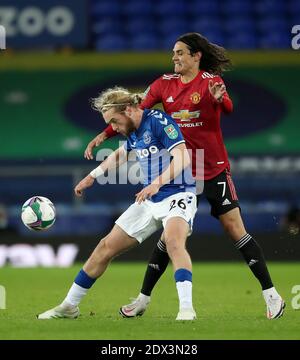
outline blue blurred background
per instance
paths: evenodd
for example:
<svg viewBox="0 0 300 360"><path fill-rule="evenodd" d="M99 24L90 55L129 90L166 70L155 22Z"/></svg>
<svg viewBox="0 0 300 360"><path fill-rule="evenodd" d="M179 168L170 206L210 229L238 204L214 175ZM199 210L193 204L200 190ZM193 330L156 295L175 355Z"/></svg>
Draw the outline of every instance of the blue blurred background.
<svg viewBox="0 0 300 360"><path fill-rule="evenodd" d="M0 266L7 263L28 265L42 264L41 255L27 255L35 246L44 244L56 251L62 243L76 244L76 260L82 260L102 236L110 230L115 220L133 201L139 185L96 185L88 191L83 199L77 200L73 194L74 185L96 165L95 161L89 162L82 157L88 142L105 127L101 118L91 109L89 100L105 88L114 85L122 85L141 92L162 73L172 72L171 54L175 39L183 33L195 31L227 49L234 63L234 70L225 74L224 79L235 106L234 113L222 120L224 139L231 159L233 175L248 231L259 237L269 257L275 259L299 259L300 195L299 91L300 69L300 50L292 49L292 38L297 45L297 34L292 34L292 28L300 22L300 1L266 0L259 1L239 0L142 0L80 0L72 1L0 0L0 25L4 26L6 33L5 49L0 50L0 107L1 111L0 158ZM190 244L195 247L194 259L236 259L229 242L220 241L225 237L218 222L210 216L208 204L204 198L200 204ZM49 197L57 208L57 221L51 229L43 233L32 233L21 223L20 212L22 204L34 194ZM139 251L133 251L132 259L146 259L153 240ZM117 148L120 138L109 139L102 147ZM222 243L218 254L215 253L215 241Z"/></svg>

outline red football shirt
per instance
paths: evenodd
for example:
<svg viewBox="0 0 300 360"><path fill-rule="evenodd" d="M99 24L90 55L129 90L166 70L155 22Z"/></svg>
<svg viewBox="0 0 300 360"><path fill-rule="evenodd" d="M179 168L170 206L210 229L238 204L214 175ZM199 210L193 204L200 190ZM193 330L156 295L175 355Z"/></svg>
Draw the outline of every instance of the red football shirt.
<svg viewBox="0 0 300 360"><path fill-rule="evenodd" d="M193 175L199 178L199 169L196 173L197 160L196 155L196 149L204 149L204 179L208 180L213 178L223 171L225 168L229 168L229 164L227 152L224 144L220 124L220 112L229 113L233 111L233 104L227 93L225 93L222 102L218 103L210 93L208 87L209 81L218 82L223 82L220 76L216 76L200 70L198 74L191 82L185 84L180 80L180 75L174 74L165 74L152 83L146 91L146 95L141 105L141 109L148 108L152 108L155 104L162 103L166 113L172 116L179 126L186 141L187 148L192 150L192 161ZM109 127L105 130L110 137L116 133Z"/></svg>

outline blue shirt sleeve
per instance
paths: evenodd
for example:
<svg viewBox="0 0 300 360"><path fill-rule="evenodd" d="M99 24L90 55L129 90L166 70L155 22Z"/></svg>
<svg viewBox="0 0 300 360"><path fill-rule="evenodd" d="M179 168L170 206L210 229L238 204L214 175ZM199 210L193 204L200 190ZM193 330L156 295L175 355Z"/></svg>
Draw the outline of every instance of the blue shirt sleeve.
<svg viewBox="0 0 300 360"><path fill-rule="evenodd" d="M176 146L181 143L185 143L183 136L176 122L172 118L172 117L164 113L158 111L152 115L152 129L153 133L157 138L169 152Z"/></svg>

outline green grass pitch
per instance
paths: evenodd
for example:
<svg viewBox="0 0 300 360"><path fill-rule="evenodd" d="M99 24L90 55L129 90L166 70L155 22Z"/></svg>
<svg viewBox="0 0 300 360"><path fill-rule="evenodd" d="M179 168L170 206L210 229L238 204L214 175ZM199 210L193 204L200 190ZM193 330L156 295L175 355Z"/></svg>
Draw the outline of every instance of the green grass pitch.
<svg viewBox="0 0 300 360"><path fill-rule="evenodd" d="M299 271L299 263L270 263L269 268L276 286L284 298L287 306L284 316L277 320L270 321L265 316L265 306L259 285L245 265L241 263L195 263L193 267L193 292L194 304L198 317L197 321L187 322L175 321L178 308L177 295L171 265L153 292L151 305L143 316L135 319L122 319L118 313L119 306L128 302L130 297L138 295L146 264L113 262L104 275L94 286L81 305L81 316L75 320L36 320L35 315L56 305L63 299L77 272L80 268L80 264L68 269L47 268L19 269L7 267L0 269L0 284L6 288L6 310L0 309L0 339L137 339L155 340L190 339L300 339L300 310L294 310L291 305L292 295L291 290L294 285L300 284Z"/></svg>

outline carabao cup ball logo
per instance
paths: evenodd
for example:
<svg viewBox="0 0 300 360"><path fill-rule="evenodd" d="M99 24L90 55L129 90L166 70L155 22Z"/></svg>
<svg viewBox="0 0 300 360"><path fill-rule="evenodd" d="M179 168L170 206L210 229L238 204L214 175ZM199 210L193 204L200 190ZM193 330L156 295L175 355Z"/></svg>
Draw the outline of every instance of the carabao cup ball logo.
<svg viewBox="0 0 300 360"><path fill-rule="evenodd" d="M143 140L146 145L150 144L151 140L151 133L149 131L145 131L145 133L143 135Z"/></svg>

